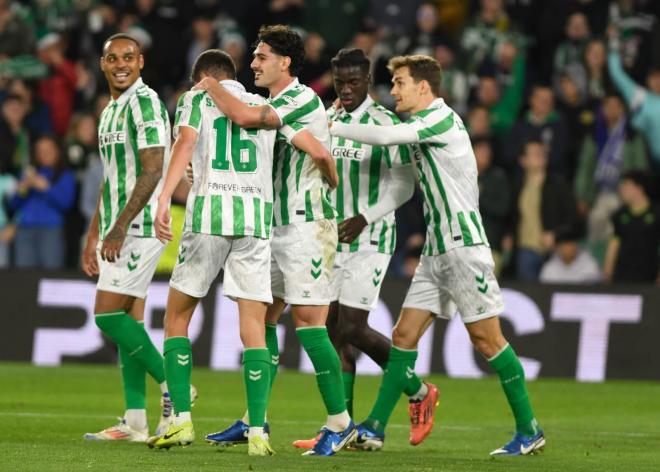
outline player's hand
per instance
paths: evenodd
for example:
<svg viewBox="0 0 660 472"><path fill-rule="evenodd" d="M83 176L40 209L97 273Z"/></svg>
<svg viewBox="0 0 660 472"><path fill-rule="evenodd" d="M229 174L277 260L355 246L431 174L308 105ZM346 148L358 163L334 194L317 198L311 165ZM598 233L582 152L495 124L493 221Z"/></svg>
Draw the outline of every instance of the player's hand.
<svg viewBox="0 0 660 472"><path fill-rule="evenodd" d="M91 277L99 274L98 260L96 251L96 247L98 242L98 238L92 237L88 235L86 239L86 243L81 256L81 265L82 269L87 276Z"/></svg>
<svg viewBox="0 0 660 472"><path fill-rule="evenodd" d="M364 216L360 214L359 215L349 218L341 222L338 226L338 237L340 242L349 244L354 241L368 224Z"/></svg>
<svg viewBox="0 0 660 472"><path fill-rule="evenodd" d="M186 171L185 176L191 186L193 184L194 176L192 162L190 162L186 168Z"/></svg>
<svg viewBox="0 0 660 472"><path fill-rule="evenodd" d="M174 238L171 229L171 217L167 201L159 198L158 203L158 208L154 225L156 236L163 244L166 244Z"/></svg>
<svg viewBox="0 0 660 472"><path fill-rule="evenodd" d="M126 231L115 224L111 230L108 233L103 241L103 244L101 248L101 256L103 260L111 263L117 261L120 256L122 247L126 237Z"/></svg>
<svg viewBox="0 0 660 472"><path fill-rule="evenodd" d="M217 80L209 76L204 78L194 85L192 88L193 91L200 90L208 91L211 87L218 86L219 84Z"/></svg>

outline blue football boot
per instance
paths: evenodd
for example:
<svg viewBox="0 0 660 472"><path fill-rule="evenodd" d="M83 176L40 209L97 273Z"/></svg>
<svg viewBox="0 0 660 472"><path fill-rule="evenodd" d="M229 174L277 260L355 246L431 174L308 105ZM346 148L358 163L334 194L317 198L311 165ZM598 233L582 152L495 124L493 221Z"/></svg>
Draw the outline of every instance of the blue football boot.
<svg viewBox="0 0 660 472"><path fill-rule="evenodd" d="M331 456L337 453L343 448L354 441L357 431L355 424L351 421L348 427L344 430L340 432L334 432L325 427L321 430L321 436L314 448L302 454L305 456Z"/></svg>
<svg viewBox="0 0 660 472"><path fill-rule="evenodd" d="M527 455L542 451L546 443L543 431L540 428L534 436L528 436L517 433L514 436L512 440L502 447L495 450L490 453L491 456L514 456Z"/></svg>
<svg viewBox="0 0 660 472"><path fill-rule="evenodd" d="M224 430L206 435L205 440L209 443L214 445L229 446L240 444L248 444L248 436L249 426L241 420L237 420L234 424ZM266 434L270 434L269 423L264 423L264 431Z"/></svg>
<svg viewBox="0 0 660 472"><path fill-rule="evenodd" d="M384 434L376 432L370 429L363 423L357 425L357 433L356 438L352 445L358 449L368 451L377 451L382 449L384 441Z"/></svg>

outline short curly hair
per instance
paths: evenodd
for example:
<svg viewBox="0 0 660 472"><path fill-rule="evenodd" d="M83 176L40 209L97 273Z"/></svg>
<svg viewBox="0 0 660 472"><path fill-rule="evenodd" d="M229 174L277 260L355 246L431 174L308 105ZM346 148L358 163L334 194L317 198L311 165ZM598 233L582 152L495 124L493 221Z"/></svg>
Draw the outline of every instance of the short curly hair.
<svg viewBox="0 0 660 472"><path fill-rule="evenodd" d="M269 45L276 54L283 56L289 57L291 61L289 68L290 76L297 76L302 69L305 57L305 52L303 40L298 33L288 26L284 25L265 25L260 28L257 39L254 45L255 47L262 42Z"/></svg>

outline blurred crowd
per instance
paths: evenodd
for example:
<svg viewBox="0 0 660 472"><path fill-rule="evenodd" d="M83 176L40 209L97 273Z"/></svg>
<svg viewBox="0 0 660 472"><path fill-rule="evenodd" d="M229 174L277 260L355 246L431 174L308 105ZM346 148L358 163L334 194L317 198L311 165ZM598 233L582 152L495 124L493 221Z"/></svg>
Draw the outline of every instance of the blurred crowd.
<svg viewBox="0 0 660 472"><path fill-rule="evenodd" d="M69 269L78 266L81 238L93 213L103 175L96 142L97 119L110 97L98 64L104 39L116 32L127 32L142 42L145 58L144 81L158 92L172 114L180 93L191 86L187 76L195 57L206 48L223 47L238 65L238 79L251 91L264 94L252 84L251 45L261 24L285 23L295 26L304 38L307 57L300 81L311 86L329 104L335 97L329 59L342 47L361 47L372 60L373 96L385 106L392 107L387 59L398 54L423 54L435 57L443 68L443 98L463 117L471 135L479 173L480 207L500 276L513 279L554 283L658 282L660 219L656 189L660 171L660 2L652 0L248 0L233 2L217 0L0 0L0 267ZM398 245L390 272L410 278L424 243L424 221L419 194L397 212Z"/></svg>

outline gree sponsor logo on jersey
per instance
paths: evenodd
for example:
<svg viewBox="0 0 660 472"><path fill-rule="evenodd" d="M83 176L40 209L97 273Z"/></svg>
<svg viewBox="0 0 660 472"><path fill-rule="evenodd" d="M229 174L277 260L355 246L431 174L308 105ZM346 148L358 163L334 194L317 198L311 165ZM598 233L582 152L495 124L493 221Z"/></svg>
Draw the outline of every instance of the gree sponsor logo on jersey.
<svg viewBox="0 0 660 472"><path fill-rule="evenodd" d="M332 149L332 153L333 157L338 158L345 158L349 159L360 160L364 159L366 155L366 151L361 148L344 147L340 146L334 146Z"/></svg>
<svg viewBox="0 0 660 472"><path fill-rule="evenodd" d="M125 134L122 130L118 132L102 133L99 138L102 145L110 145L120 143L125 143Z"/></svg>

